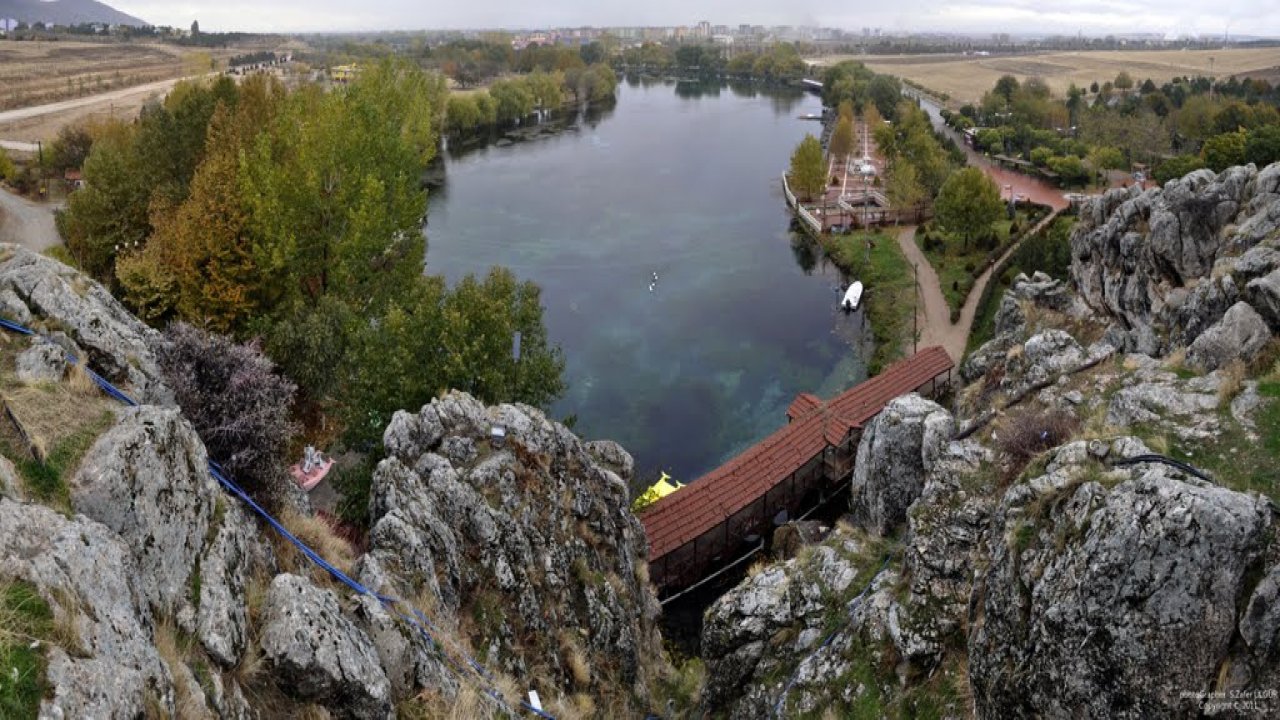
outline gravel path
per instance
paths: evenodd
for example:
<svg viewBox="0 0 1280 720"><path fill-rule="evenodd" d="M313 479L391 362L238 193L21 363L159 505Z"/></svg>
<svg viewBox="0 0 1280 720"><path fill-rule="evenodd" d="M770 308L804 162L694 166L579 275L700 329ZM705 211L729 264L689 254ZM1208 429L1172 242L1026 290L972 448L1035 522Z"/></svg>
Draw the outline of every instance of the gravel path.
<svg viewBox="0 0 1280 720"><path fill-rule="evenodd" d="M13 243L21 245L38 252L62 243L55 224L53 212L56 206L49 204L42 204L33 202L0 188L0 242Z"/></svg>
<svg viewBox="0 0 1280 720"><path fill-rule="evenodd" d="M959 363L964 354L980 300L986 286L991 280L994 269L1018 248L1018 244L1014 244L990 267L979 276L970 290L962 307L959 320L953 324L950 320L950 309L943 294L937 274L915 241L915 226L902 228L897 236L898 244L909 263L917 267L919 292L922 303L917 314L921 325L919 347L943 346L954 361ZM1058 215L1056 210L1027 232L1026 237L1038 232Z"/></svg>

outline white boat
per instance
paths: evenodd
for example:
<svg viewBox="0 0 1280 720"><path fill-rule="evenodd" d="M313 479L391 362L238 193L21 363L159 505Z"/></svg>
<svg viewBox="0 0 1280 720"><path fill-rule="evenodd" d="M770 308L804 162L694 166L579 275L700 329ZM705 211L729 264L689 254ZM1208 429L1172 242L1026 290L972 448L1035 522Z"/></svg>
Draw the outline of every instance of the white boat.
<svg viewBox="0 0 1280 720"><path fill-rule="evenodd" d="M859 306L863 292L863 284L859 281L854 281L847 290L842 300L841 305L842 309L849 311L855 311Z"/></svg>

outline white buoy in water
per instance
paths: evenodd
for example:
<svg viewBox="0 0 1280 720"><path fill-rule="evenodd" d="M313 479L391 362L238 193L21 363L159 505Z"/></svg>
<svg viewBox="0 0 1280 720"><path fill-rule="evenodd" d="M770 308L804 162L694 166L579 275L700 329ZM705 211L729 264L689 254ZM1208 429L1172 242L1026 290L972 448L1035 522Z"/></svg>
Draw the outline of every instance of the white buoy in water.
<svg viewBox="0 0 1280 720"><path fill-rule="evenodd" d="M857 310L863 293L863 284L859 281L854 281L847 290L842 300L841 305L842 309L849 311Z"/></svg>

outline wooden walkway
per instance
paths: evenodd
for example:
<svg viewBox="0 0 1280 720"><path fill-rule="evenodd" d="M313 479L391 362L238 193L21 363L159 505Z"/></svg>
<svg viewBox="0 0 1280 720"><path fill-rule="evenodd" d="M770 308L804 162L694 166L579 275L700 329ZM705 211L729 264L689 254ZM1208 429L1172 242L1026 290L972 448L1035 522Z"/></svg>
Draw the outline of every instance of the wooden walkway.
<svg viewBox="0 0 1280 720"><path fill-rule="evenodd" d="M670 596L744 556L769 538L773 529L830 498L850 478L863 426L893 398L937 383L939 376L948 375L955 364L943 347L929 347L827 402L807 393L799 395L788 408L788 424L733 459L684 488L651 505L640 517L650 544L650 575L662 594Z"/></svg>

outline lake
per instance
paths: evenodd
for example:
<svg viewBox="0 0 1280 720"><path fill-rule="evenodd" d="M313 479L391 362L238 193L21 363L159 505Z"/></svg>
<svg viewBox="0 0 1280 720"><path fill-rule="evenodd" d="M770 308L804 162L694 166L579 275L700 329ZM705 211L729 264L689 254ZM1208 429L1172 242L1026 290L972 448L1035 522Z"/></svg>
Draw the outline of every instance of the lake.
<svg viewBox="0 0 1280 720"><path fill-rule="evenodd" d="M620 84L616 106L507 135L483 147L443 152L443 185L432 190L427 229L427 272L444 274L451 282L500 264L541 286L549 337L565 351L567 392L550 410L555 420L576 416L575 432L586 439L616 439L636 457L638 471L648 476L662 470L687 483L786 423L785 409L799 391L828 397L864 379L869 336L860 313L846 314L838 310L842 277L816 257L811 242L792 232L779 180L799 139L821 127L796 116L822 111L817 97L797 91L765 91L746 86L628 80Z"/></svg>

